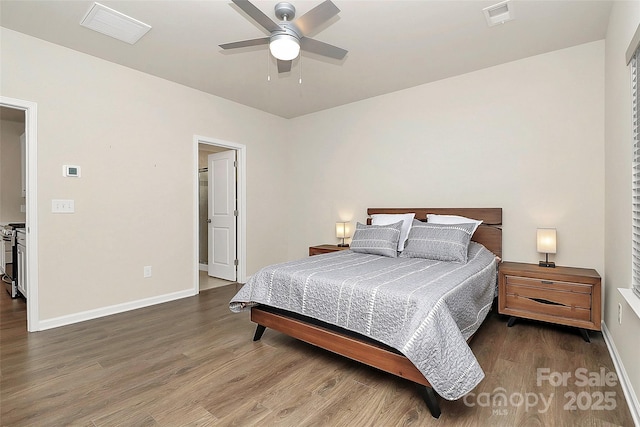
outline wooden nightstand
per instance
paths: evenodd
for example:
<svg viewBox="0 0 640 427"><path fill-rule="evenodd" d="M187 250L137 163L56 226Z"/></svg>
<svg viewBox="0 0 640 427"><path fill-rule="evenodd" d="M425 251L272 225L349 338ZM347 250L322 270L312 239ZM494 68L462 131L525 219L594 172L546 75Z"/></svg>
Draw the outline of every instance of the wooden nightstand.
<svg viewBox="0 0 640 427"><path fill-rule="evenodd" d="M349 249L348 245L347 247L341 247L336 245L332 245L324 244L326 245L321 245L313 246L309 247L309 256L317 255L332 252L344 250L348 250Z"/></svg>
<svg viewBox="0 0 640 427"><path fill-rule="evenodd" d="M503 262L499 267L499 288L498 309L499 313L511 316L507 325L512 327L516 317L549 322L578 328L585 340L589 342L588 330L601 330L601 278L596 270L590 269L565 267L545 268L534 264Z"/></svg>

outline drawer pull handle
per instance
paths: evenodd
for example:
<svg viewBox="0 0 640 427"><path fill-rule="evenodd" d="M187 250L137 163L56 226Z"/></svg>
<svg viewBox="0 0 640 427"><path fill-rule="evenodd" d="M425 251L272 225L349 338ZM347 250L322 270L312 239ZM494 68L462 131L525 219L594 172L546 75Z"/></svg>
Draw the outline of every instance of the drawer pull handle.
<svg viewBox="0 0 640 427"><path fill-rule="evenodd" d="M531 300L544 304L549 305L563 305L563 304L539 298L531 298Z"/></svg>
<svg viewBox="0 0 640 427"><path fill-rule="evenodd" d="M553 281L541 280L541 283L546 284L554 284L554 282Z"/></svg>

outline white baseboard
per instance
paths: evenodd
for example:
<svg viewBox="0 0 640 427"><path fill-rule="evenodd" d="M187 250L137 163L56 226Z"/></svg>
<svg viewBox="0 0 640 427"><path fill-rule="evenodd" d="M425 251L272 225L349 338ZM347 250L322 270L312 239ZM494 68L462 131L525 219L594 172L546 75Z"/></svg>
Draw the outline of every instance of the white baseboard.
<svg viewBox="0 0 640 427"><path fill-rule="evenodd" d="M40 331L68 325L93 319L120 313L162 303L192 296L196 294L192 289L181 291L172 293L124 303L101 308L58 317L40 321L36 330Z"/></svg>
<svg viewBox="0 0 640 427"><path fill-rule="evenodd" d="M199 266L199 270L202 271L208 271L208 264L204 264L200 263Z"/></svg>
<svg viewBox="0 0 640 427"><path fill-rule="evenodd" d="M602 321L602 333L615 367L630 411L636 427L640 427L640 404L637 396L634 391L629 378L615 346L614 342L604 321Z"/></svg>

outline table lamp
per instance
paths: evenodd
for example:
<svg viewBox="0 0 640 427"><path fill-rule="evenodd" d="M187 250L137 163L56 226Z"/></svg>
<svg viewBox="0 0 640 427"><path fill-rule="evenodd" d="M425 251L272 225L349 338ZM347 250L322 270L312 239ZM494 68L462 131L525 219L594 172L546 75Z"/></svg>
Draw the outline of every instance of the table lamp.
<svg viewBox="0 0 640 427"><path fill-rule="evenodd" d="M546 254L545 261L539 261L539 266L544 267L555 267L555 263L548 260L548 253L556 254L556 229L548 228L537 228L537 252Z"/></svg>
<svg viewBox="0 0 640 427"><path fill-rule="evenodd" d="M350 236L351 231L350 228L350 223L348 222L336 222L336 237L342 239L342 243L338 244L339 247L348 247L349 245L345 243L345 238L351 237Z"/></svg>

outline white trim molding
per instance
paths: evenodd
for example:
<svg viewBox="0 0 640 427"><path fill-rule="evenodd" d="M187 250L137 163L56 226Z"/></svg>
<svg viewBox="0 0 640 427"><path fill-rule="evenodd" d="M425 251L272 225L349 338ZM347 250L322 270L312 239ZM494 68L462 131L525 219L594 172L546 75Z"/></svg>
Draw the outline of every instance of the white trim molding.
<svg viewBox="0 0 640 427"><path fill-rule="evenodd" d="M193 200L194 208L193 231L193 240L194 286L195 293L199 293L199 252L198 241L199 237L198 228L198 210L199 206L198 202L199 194L198 165L198 144L205 144L236 150L237 172L237 207L238 213L237 236L237 255L238 261L236 282L241 283L246 283L246 216L246 145L198 135L194 135L193 140L194 145L193 152Z"/></svg>
<svg viewBox="0 0 640 427"><path fill-rule="evenodd" d="M639 24L626 51L625 57L627 66L629 64L633 56L640 45L640 26Z"/></svg>
<svg viewBox="0 0 640 427"><path fill-rule="evenodd" d="M25 111L26 157L26 187L27 195L26 199L27 255L27 276L26 280L27 296L27 331L32 332L40 330L39 320L38 255L37 180L37 103L28 101L0 96L0 106L21 110Z"/></svg>
<svg viewBox="0 0 640 427"><path fill-rule="evenodd" d="M45 330L55 328L89 320L142 308L193 296L192 290L187 290L172 293L114 305L95 309L44 320L40 322L40 330Z"/></svg>
<svg viewBox="0 0 640 427"><path fill-rule="evenodd" d="M625 369L614 342L604 320L601 324L603 337L607 346L616 370L631 414L636 426L640 426L640 404Z"/></svg>

